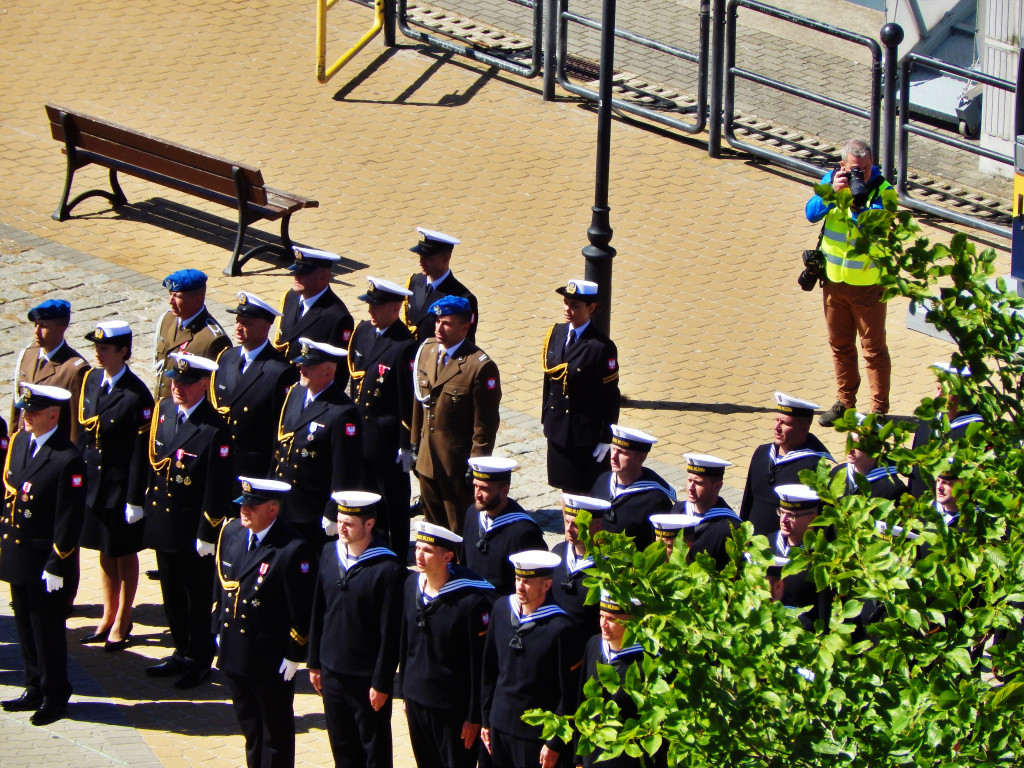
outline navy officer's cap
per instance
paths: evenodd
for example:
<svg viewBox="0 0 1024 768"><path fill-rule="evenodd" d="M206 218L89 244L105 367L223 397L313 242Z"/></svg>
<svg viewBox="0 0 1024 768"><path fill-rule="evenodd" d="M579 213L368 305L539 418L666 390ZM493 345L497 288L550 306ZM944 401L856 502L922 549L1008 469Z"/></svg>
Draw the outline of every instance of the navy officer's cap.
<svg viewBox="0 0 1024 768"><path fill-rule="evenodd" d="M234 503L247 506L257 506L266 502L281 499L291 490L291 484L276 480L239 476L242 492L242 496L234 500Z"/></svg>

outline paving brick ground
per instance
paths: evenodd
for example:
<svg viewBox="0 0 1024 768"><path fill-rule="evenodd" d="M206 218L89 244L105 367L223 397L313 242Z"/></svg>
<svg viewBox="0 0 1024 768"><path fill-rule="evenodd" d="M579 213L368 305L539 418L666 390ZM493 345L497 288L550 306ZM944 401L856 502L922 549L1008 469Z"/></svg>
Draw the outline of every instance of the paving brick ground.
<svg viewBox="0 0 1024 768"><path fill-rule="evenodd" d="M222 277L233 237L233 212L138 180L122 181L131 204L115 212L98 200L87 201L65 223L51 220L65 168L59 145L49 137L42 104L54 100L174 141L261 166L270 185L318 197L322 207L297 214L291 231L300 243L337 251L346 258L333 286L355 311L368 274L399 280L414 268L415 225L431 226L462 237L453 267L478 294L483 308L479 342L500 363L505 393L500 451L520 458L515 494L554 528L556 498L543 484L543 441L539 433L540 347L544 331L561 313L553 287L581 274L593 193L594 113L566 97L545 104L537 84L405 43L389 51L376 41L326 87L313 78L313 3L296 0L141 5L125 0L40 0L3 8L0 41L5 54L4 109L0 119L0 371L10 369L15 350L27 339L23 313L42 296L69 297L75 308L72 338L79 338L94 319L117 313L145 327L163 311L162 276L181 266L199 267L211 276L210 304L221 319L236 290L247 289L274 300L290 283L280 263L270 260L249 264L241 278ZM818 234L801 216L808 181L729 153L721 160L708 159L701 139L677 139L617 121L613 129L611 201L616 257L612 333L621 351L623 393L629 398L620 420L661 437L651 461L673 481L680 481L683 451L713 452L737 463L727 478L727 496L737 501L751 451L768 437L771 392L777 388L829 405L835 396L818 295L796 289L797 256ZM112 657L74 642L97 618L98 579L92 557L86 556L80 611L70 622L76 689L71 720L34 730L23 715L0 715L4 765L236 765L243 754L224 689L216 681L185 701L141 669L168 649L155 582L141 585L134 648ZM946 345L903 328L904 303L889 307L894 412L905 416L934 385L926 364L949 355ZM299 765L322 765L330 761L319 703L305 684L297 697ZM332 59L370 25L367 9L343 3L330 13ZM6 600L0 600L0 697L16 692L18 663ZM396 715L398 765L412 764L400 717ZM105 172L85 168L76 181L77 191L104 182ZM843 441L828 432L820 436L838 454ZM144 343L139 344L135 368L143 371ZM7 408L10 387L2 385L0 405Z"/></svg>

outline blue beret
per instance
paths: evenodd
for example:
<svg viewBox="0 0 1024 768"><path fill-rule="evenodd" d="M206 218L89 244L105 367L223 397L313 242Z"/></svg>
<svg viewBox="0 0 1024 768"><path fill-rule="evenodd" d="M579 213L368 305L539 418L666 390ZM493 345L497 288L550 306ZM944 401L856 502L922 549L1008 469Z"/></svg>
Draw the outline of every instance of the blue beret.
<svg viewBox="0 0 1024 768"><path fill-rule="evenodd" d="M184 292L196 290L205 286L207 282L207 277L203 272L193 269L183 269L174 272L166 277L163 281L163 285L167 290L175 292Z"/></svg>
<svg viewBox="0 0 1024 768"><path fill-rule="evenodd" d="M71 308L70 303L64 300L49 299L32 308L28 313L28 320L31 322L51 320L62 320L66 322L70 322Z"/></svg>
<svg viewBox="0 0 1024 768"><path fill-rule="evenodd" d="M472 309L470 303L466 298L452 295L448 295L440 299L430 306L428 311L438 316L461 314L472 315Z"/></svg>

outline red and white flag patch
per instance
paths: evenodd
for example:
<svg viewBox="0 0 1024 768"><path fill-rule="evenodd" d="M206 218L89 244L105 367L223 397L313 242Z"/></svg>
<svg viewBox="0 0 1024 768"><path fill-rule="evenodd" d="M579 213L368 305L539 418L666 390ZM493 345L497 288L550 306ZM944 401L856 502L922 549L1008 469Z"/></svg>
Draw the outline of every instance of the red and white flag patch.
<svg viewBox="0 0 1024 768"><path fill-rule="evenodd" d="M617 358L609 358L608 361L608 370L615 370L617 367Z"/></svg>
<svg viewBox="0 0 1024 768"><path fill-rule="evenodd" d="M302 561L299 567L301 574L308 574L310 571L310 563L307 561Z"/></svg>
<svg viewBox="0 0 1024 768"><path fill-rule="evenodd" d="M82 487L83 483L83 477L80 473L71 477L71 481L72 487L78 488Z"/></svg>
<svg viewBox="0 0 1024 768"><path fill-rule="evenodd" d="M488 390L493 390L497 387L497 382L495 378L489 378L486 384Z"/></svg>
<svg viewBox="0 0 1024 768"><path fill-rule="evenodd" d="M351 331L347 330L343 332L343 336L342 337L345 342L349 341L351 335Z"/></svg>
<svg viewBox="0 0 1024 768"><path fill-rule="evenodd" d="M345 434L350 437L354 436L356 433L356 425L353 423L347 423L345 427Z"/></svg>
<svg viewBox="0 0 1024 768"><path fill-rule="evenodd" d="M229 456L230 452L230 445L224 445L219 447L219 453L220 457L225 458Z"/></svg>
<svg viewBox="0 0 1024 768"><path fill-rule="evenodd" d="M142 416L144 420L150 419L152 414L152 409L148 408L144 408L142 412ZM160 421L163 422L163 417L161 417Z"/></svg>

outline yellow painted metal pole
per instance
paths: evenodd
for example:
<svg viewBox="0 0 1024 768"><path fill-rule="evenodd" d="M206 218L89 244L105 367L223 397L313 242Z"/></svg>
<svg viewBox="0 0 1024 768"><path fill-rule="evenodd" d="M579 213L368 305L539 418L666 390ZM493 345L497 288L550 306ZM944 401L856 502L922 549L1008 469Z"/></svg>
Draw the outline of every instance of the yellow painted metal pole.
<svg viewBox="0 0 1024 768"><path fill-rule="evenodd" d="M384 4L385 0L375 0L375 17L373 26L362 38L329 68L325 68L326 56L326 11L335 4L338 0L318 0L317 11L317 80L321 83L325 83L357 54L373 39L378 35L383 28L385 19Z"/></svg>

